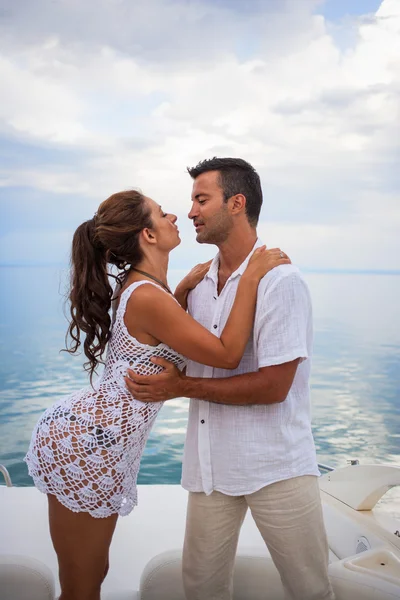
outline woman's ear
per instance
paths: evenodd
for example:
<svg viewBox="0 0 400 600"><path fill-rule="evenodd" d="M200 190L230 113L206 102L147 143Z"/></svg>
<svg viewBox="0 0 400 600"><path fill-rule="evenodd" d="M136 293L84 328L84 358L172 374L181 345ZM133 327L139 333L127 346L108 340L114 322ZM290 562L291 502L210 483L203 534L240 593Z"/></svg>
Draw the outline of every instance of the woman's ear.
<svg viewBox="0 0 400 600"><path fill-rule="evenodd" d="M156 243L156 239L155 235L154 230L153 230L149 228L144 228L141 232L141 236L143 236L143 241L144 241L149 244L154 244Z"/></svg>

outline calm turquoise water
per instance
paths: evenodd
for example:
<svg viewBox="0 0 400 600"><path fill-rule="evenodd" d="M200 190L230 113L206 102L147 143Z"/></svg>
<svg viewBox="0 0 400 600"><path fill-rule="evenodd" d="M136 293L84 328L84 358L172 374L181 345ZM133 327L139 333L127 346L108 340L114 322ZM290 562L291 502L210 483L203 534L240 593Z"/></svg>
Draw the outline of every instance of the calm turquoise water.
<svg viewBox="0 0 400 600"><path fill-rule="evenodd" d="M349 458L357 458L364 462L400 464L400 275L379 275L305 274L313 296L315 329L314 362L312 384L313 425L319 460L333 466L344 465ZM41 412L61 395L70 393L87 383L82 367L83 360L58 351L63 347L66 323L62 308L65 289L65 272L54 267L14 268L0 267L0 460L10 471L14 485L32 485L22 460L28 445L32 428ZM179 483L180 467L187 415L187 399L177 399L166 404L161 411L146 448L139 477L139 483ZM177 281L179 273L173 273L170 279L172 285Z"/></svg>

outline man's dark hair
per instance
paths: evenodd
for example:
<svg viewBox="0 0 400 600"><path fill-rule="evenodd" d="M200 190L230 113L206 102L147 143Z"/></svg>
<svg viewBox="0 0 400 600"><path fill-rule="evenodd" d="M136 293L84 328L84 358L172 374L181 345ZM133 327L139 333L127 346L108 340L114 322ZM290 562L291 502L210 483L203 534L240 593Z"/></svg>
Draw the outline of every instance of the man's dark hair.
<svg viewBox="0 0 400 600"><path fill-rule="evenodd" d="M210 171L218 171L220 183L223 193L225 202L231 197L237 194L243 194L246 198L246 213L249 223L254 227L257 225L263 200L260 178L255 169L247 162L242 159L236 158L219 158L215 157L201 161L194 167L186 169L194 180L201 174Z"/></svg>

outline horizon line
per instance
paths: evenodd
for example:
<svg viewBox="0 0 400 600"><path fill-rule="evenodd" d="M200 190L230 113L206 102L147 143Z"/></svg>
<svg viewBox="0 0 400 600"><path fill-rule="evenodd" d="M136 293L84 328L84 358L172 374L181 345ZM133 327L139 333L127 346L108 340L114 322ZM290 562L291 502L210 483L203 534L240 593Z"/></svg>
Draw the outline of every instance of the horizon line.
<svg viewBox="0 0 400 600"><path fill-rule="evenodd" d="M400 275L400 269L384 269L362 268L343 268L339 267L335 268L327 267L309 267L297 265L299 269L305 273L338 274L365 274L388 275ZM47 268L51 267L58 268L69 268L69 264L65 263L0 263L0 268ZM189 267L184 267L179 269L177 268L170 270L173 271L191 269Z"/></svg>

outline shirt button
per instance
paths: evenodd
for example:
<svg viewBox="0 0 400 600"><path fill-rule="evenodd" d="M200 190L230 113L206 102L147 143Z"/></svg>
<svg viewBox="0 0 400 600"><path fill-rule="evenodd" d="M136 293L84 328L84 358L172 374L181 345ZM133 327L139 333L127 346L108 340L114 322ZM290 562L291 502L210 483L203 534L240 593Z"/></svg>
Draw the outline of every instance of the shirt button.
<svg viewBox="0 0 400 600"><path fill-rule="evenodd" d="M205 421L203 418L201 421L201 424L204 424L205 422Z"/></svg>
<svg viewBox="0 0 400 600"><path fill-rule="evenodd" d="M216 324L214 324L213 327L215 329L217 329L218 325Z"/></svg>

